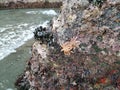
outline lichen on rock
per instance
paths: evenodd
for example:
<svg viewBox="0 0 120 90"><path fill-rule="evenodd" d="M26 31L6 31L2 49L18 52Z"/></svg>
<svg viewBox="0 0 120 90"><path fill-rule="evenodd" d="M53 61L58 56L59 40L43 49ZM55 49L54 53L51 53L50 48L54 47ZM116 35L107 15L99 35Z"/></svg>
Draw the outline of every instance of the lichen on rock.
<svg viewBox="0 0 120 90"><path fill-rule="evenodd" d="M120 68L119 70L120 64L120 26L119 28L120 22L119 20L120 16L120 10L119 8L120 4L115 2L118 0L114 1L110 0L111 3L107 2L110 1L108 0L101 4L101 6L97 5L86 0L65 0L62 7L61 12L58 18L54 19L50 27L48 27L53 36L54 39L51 45L48 45L48 43L40 42L41 39L34 43L32 49L32 56L30 60L28 61L27 66L25 72L22 77L19 78L17 83L16 84L17 86L27 88L26 90L110 90L119 90L120 88ZM19 89L22 90L24 89Z"/></svg>

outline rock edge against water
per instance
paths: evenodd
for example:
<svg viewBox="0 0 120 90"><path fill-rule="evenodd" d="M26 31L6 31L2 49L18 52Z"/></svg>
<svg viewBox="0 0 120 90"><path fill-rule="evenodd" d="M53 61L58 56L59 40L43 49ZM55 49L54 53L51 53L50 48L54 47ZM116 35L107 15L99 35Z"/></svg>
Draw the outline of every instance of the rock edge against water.
<svg viewBox="0 0 120 90"><path fill-rule="evenodd" d="M41 44L41 40L44 40L45 35L40 36L39 40L38 40L33 44L32 49L32 55L29 61L27 62L25 71L24 72L17 80L15 84L17 86L18 90L120 90L120 26L120 1L118 0L104 0L106 1L100 5L99 6L99 3L96 4L89 1L94 1L92 0L86 1L88 0L65 0L63 3L62 10L61 8L61 13L57 18L57 19L54 18L50 25L46 30L48 29L52 34L53 35L52 44L48 45L49 42L46 43L42 42Z"/></svg>

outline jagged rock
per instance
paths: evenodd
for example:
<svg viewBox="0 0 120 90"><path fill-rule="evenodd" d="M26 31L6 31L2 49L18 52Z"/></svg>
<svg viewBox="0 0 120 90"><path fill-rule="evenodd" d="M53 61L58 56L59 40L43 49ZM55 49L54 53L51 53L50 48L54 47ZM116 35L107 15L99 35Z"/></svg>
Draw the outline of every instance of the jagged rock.
<svg viewBox="0 0 120 90"><path fill-rule="evenodd" d="M27 66L27 70L25 70L26 73L19 80L20 84L23 80L27 83L28 81L30 86L28 88L31 90L95 90L93 89L102 90L106 90L110 89L115 90L119 90L120 88L120 55L119 57L120 49L120 31L119 24L120 26L119 16L120 18L119 11L119 4L112 1L113 4L108 3L107 1L103 3L101 7L98 6L91 3L89 5L87 0L85 4L83 4L82 0L65 0L62 8L61 13L56 19L53 19L52 23L49 28L51 31L55 39L55 43L51 46L45 45L43 42L41 45L40 40L39 40L33 44L32 51L32 56L30 60L28 61ZM24 82L24 87L27 85ZM18 85L22 86L21 84Z"/></svg>
<svg viewBox="0 0 120 90"><path fill-rule="evenodd" d="M0 9L9 9L22 8L61 8L59 7L63 4L62 3L61 1L55 1L57 0L51 1L47 0L49 1L39 0L3 0L1 1L0 2Z"/></svg>

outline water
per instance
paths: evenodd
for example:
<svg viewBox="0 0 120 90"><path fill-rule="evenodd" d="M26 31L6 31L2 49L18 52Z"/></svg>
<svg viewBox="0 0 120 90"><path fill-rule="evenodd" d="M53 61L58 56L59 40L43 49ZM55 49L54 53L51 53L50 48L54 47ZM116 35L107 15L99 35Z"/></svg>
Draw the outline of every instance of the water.
<svg viewBox="0 0 120 90"><path fill-rule="evenodd" d="M57 10L49 9L17 9L15 10L0 10L0 90L16 90L15 86L14 85L16 78L22 73L25 68L26 61L29 60L29 59L31 55L31 46L34 41L35 40L31 39L33 36L33 32L35 28L41 25L46 26L46 25L50 19L51 20L53 17L54 16L58 14L54 11L58 11Z"/></svg>
<svg viewBox="0 0 120 90"><path fill-rule="evenodd" d="M17 48L24 44L25 42L33 37L33 32L36 27L41 25L45 26L48 22L50 20L54 17L53 16L57 15L58 14L54 11L56 10L48 9L23 9L25 10L21 9L17 9L15 10L0 10L0 60L1 60L7 56L11 53L12 53L16 52L16 48Z"/></svg>

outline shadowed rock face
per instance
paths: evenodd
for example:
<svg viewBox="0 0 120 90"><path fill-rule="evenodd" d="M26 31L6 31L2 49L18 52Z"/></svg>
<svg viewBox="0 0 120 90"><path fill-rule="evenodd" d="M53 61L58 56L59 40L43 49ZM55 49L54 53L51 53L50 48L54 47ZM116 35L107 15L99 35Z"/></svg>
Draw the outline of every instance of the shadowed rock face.
<svg viewBox="0 0 120 90"><path fill-rule="evenodd" d="M117 1L108 0L101 5L103 6L100 7L88 2L87 0L65 0L63 3L62 10L61 8L61 13L56 19L54 18L50 26L51 27L46 27L51 30L50 31L55 39L54 43L52 46L48 46L47 43L40 43L40 41L39 40L33 44L32 50L32 54L31 58L27 63L25 72L22 77L20 77L17 81L15 85L19 87L18 90L23 90L19 88L23 88L27 87L27 89L34 90L120 90L120 34L120 26L119 28L120 22L120 14L119 16L120 8L119 10L120 3L116 2Z"/></svg>
<svg viewBox="0 0 120 90"><path fill-rule="evenodd" d="M57 2L59 1L55 2L41 1L37 2L39 1L31 1L33 2L20 0L16 1L18 0L14 1L10 0L12 1L5 2L1 2L0 5L0 9L9 9L22 8L60 8L60 7L62 4L62 2Z"/></svg>

